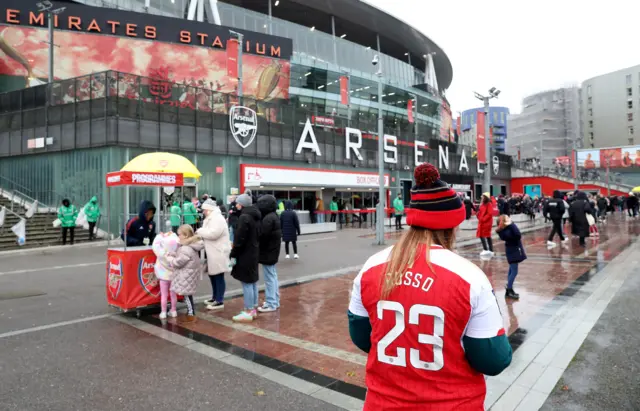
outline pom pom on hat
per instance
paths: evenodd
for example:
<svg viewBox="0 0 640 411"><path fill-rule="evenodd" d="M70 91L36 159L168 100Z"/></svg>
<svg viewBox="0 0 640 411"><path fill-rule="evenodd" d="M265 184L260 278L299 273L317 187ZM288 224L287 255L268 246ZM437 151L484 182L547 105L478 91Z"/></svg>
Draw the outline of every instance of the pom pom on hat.
<svg viewBox="0 0 640 411"><path fill-rule="evenodd" d="M426 188L431 188L440 177L439 171L436 168L436 167L429 163L424 163L417 167L414 172L414 177L417 186L420 186Z"/></svg>

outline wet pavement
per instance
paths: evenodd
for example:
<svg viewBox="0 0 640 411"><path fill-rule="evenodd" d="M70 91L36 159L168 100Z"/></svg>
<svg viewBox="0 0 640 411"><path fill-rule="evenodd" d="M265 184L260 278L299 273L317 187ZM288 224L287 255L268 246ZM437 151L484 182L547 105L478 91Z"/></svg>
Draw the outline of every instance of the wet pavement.
<svg viewBox="0 0 640 411"><path fill-rule="evenodd" d="M0 385L0 401L10 409L22 410L115 409L186 409L213 408L229 410L252 408L292 410L360 409L365 395L364 366L367 357L350 342L346 314L351 284L360 265L380 248L371 245L374 234L369 230L347 230L326 235L302 237L301 260L282 261L277 267L282 284L280 312L260 315L252 324L235 324L230 319L241 309L241 298L228 299L223 312L199 312L197 323L162 322L153 314L139 320L118 315L105 305L103 264L104 248L88 249L0 258L0 372L7 376ZM579 354L566 379L583 390L569 395L556 385L580 345L616 293L628 272L620 268L640 261L640 247L632 245L640 231L640 221L615 218L600 227L600 239L588 239L586 249L579 246L577 238L549 250L546 245L547 226L522 235L529 259L521 264L515 288L522 298L514 302L503 299L508 267L501 242L494 240L496 254L490 261L479 258L480 245L470 232L459 236L458 252L482 268L493 284L515 354L511 367L498 377L488 379L487 409L521 411L539 408L556 388L545 409L602 409L579 404L604 404L592 390L605 388L608 380L622 385L624 378L611 372L605 381L578 380L580 375L592 376L592 367L605 367L607 358ZM626 322L611 316L633 317L633 294L626 294L626 312L613 311L598 322L591 346L606 351L610 345L606 335ZM612 361L623 361L625 348L620 344L610 357ZM208 281L202 281L198 288L201 298L209 293ZM227 277L230 294L239 290L238 283ZM401 235L390 231L387 235L390 244ZM623 406L632 403L622 401L619 409L637 409ZM630 396L634 388L619 391ZM626 368L635 369L636 363L630 361ZM629 344L632 335L621 340Z"/></svg>
<svg viewBox="0 0 640 411"><path fill-rule="evenodd" d="M192 324L177 324L175 319L163 324L156 317L146 317L147 322L262 365L356 398L364 399L366 388L364 381L366 356L350 342L346 313L354 273L343 275L281 289L281 309L278 313L262 314L252 324L235 324L231 319L242 307L241 297L225 302L225 310L221 312L198 312L199 320ZM515 288L521 296L519 301L506 301L501 292L506 284L508 268L502 242L494 241L496 255L490 260L480 259L481 246L476 242L458 248L458 253L468 258L484 270L495 289L512 346L516 351L524 343L564 306L583 292L582 288L617 256L631 245L640 232L640 222L623 220L616 216L600 227L600 238L587 239L587 248L579 246L577 238L572 238L568 243L549 249L546 244L548 229L544 228L524 235L524 241L528 259L520 265ZM396 238L399 234L389 233L388 239Z"/></svg>

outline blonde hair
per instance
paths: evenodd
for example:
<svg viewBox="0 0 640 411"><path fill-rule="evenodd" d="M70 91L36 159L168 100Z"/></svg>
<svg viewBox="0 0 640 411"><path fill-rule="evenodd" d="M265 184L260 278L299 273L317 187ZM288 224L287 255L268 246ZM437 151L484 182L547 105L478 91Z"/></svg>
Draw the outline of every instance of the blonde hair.
<svg viewBox="0 0 640 411"><path fill-rule="evenodd" d="M193 229L191 225L186 224L182 224L178 229L178 234L184 234L186 237L187 238L193 237L195 234Z"/></svg>
<svg viewBox="0 0 640 411"><path fill-rule="evenodd" d="M433 230L411 227L394 246L391 252L389 262L387 263L385 275L381 278L381 298L386 298L401 281L406 269L412 267L418 258L424 258L426 262L433 271L433 268L430 263L430 249L433 244L437 244L449 250L453 249L455 242L455 229L437 230ZM425 245L424 252L424 256L417 255L421 245Z"/></svg>

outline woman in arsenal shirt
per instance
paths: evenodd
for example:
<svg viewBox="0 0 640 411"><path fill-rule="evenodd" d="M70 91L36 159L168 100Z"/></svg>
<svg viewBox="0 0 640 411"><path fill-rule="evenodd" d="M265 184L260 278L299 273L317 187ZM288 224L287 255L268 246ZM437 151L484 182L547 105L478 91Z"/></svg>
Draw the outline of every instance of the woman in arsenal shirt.
<svg viewBox="0 0 640 411"><path fill-rule="evenodd" d="M414 175L416 184L411 191L411 201L406 213L409 229L396 245L373 255L366 263L354 281L348 314L351 338L356 346L368 353L366 372L367 394L364 411L483 410L486 392L485 375L497 375L511 363L512 351L503 327L503 321L491 284L483 272L474 264L453 252L456 227L465 220L465 209L460 199L447 183L441 181L438 170L432 164L424 164L416 168Z"/></svg>

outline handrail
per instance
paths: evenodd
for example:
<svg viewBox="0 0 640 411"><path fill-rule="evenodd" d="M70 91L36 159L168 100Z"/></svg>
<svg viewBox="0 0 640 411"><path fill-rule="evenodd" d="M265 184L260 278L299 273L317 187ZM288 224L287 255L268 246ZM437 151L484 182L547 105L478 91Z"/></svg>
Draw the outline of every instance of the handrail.
<svg viewBox="0 0 640 411"><path fill-rule="evenodd" d="M32 192L33 194L32 190L31 190L25 186L16 182L15 181L3 176L0 176L0 180L8 182L10 184L17 186L26 191ZM7 189L12 189L12 187L7 187Z"/></svg>
<svg viewBox="0 0 640 411"><path fill-rule="evenodd" d="M547 168L543 169L539 168L528 168L520 166L515 163L511 167L538 176L549 176L558 179L563 179L572 183L577 180L579 184L591 184L601 186L606 188L608 184L611 188L621 191L625 191L629 192L635 186L611 180L610 178L609 184L607 181L601 179L579 178L581 177L575 178L571 176L563 175L555 172Z"/></svg>

